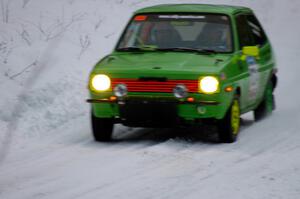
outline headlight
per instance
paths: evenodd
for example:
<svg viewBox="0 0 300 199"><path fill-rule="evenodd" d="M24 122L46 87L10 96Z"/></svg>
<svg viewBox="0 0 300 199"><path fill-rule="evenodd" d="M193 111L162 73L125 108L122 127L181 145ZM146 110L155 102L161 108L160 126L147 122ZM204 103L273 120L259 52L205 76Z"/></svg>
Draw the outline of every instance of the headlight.
<svg viewBox="0 0 300 199"><path fill-rule="evenodd" d="M91 88L96 91L108 91L106 90L110 89L111 85L111 81L109 77L108 76L103 74L98 74L100 75L96 75L92 77L90 84Z"/></svg>
<svg viewBox="0 0 300 199"><path fill-rule="evenodd" d="M211 76L207 76L202 78L201 77L199 84L200 93L201 92L207 94L213 94L219 91L219 80L215 77Z"/></svg>

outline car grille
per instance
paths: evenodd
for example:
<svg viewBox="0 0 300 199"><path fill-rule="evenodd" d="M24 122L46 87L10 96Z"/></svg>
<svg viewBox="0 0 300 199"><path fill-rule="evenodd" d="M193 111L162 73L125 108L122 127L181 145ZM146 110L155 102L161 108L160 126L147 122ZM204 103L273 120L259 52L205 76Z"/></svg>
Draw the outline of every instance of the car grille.
<svg viewBox="0 0 300 199"><path fill-rule="evenodd" d="M179 84L183 84L188 88L188 92L193 93L199 92L198 91L198 81L196 80L173 80L159 81L155 81L151 80L151 81L146 80L134 79L114 79L113 78L112 83L113 89L116 85L120 84L124 84L128 87L128 92L147 92L168 93L172 93L175 86Z"/></svg>

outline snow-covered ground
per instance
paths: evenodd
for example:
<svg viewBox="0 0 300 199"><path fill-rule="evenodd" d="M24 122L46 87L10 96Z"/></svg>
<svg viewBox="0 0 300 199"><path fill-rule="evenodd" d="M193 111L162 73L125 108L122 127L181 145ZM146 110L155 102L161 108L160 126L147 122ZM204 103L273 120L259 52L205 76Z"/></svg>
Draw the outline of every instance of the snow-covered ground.
<svg viewBox="0 0 300 199"><path fill-rule="evenodd" d="M300 11L300 1L262 0L258 1L238 0L191 1L187 3L208 3L242 5L252 7L257 14L270 38L276 52L279 71L279 86L276 91L277 109L272 116L261 122L254 123L251 113L243 116L243 125L238 142L233 144L219 144L214 142L214 137L205 132L210 129L173 130L169 129L134 129L118 126L115 132L116 142L104 144L93 142L91 134L89 120L89 105L84 102L87 96L86 84L89 72L94 64L102 57L111 51L132 12L139 8L160 3L186 3L181 0L54 0L0 0L0 199L17 198L56 198L60 199L71 198L196 198L218 199L222 198L243 199L296 199L300 197L300 97L298 85L300 69L297 63L300 57L300 29L299 25Z"/></svg>

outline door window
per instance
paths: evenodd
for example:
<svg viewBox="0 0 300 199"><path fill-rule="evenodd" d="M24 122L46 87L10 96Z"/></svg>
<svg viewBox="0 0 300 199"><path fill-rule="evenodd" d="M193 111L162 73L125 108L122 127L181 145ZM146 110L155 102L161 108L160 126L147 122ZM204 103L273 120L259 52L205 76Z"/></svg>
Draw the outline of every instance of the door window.
<svg viewBox="0 0 300 199"><path fill-rule="evenodd" d="M236 17L237 27L238 35L239 39L240 49L241 49L245 46L255 46L256 44L254 40L253 35L251 32L246 16L247 15L239 15Z"/></svg>
<svg viewBox="0 0 300 199"><path fill-rule="evenodd" d="M261 26L256 17L252 14L246 16L247 24L249 27L253 38L256 45L262 46L267 42L267 38L264 32L264 31Z"/></svg>

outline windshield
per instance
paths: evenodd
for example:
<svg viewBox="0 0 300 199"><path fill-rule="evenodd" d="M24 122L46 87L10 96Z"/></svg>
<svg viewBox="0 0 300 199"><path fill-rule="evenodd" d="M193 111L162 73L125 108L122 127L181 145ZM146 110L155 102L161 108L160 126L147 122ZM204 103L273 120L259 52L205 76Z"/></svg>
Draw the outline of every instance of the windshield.
<svg viewBox="0 0 300 199"><path fill-rule="evenodd" d="M232 42L230 21L228 16L224 15L203 14L199 15L181 14L183 15L173 14L151 14L147 15L136 15L125 31L117 47L117 50L127 49L172 49L176 48L202 50L209 50L217 52L232 52Z"/></svg>

